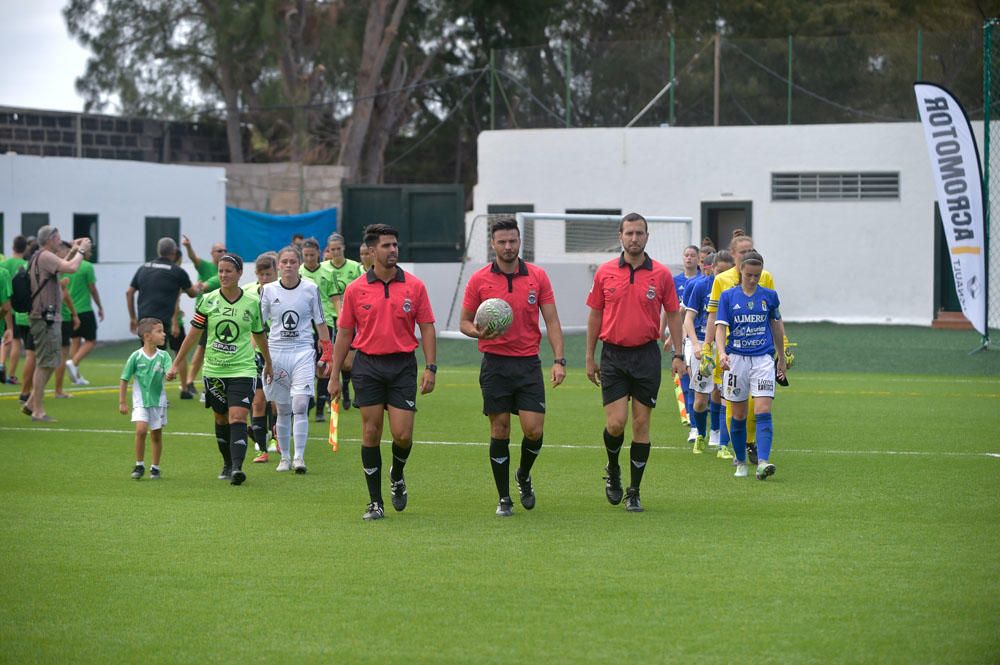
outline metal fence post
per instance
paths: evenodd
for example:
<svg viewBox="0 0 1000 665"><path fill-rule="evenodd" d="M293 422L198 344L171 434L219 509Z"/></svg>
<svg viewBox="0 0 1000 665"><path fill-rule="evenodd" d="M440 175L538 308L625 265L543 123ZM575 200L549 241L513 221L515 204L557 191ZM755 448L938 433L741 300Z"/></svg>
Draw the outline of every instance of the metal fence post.
<svg viewBox="0 0 1000 665"><path fill-rule="evenodd" d="M675 80L675 42L673 34L671 34L669 40L669 79L672 83ZM675 109L675 100L674 85L672 84L669 93L669 125L674 126L676 122Z"/></svg>
<svg viewBox="0 0 1000 665"><path fill-rule="evenodd" d="M490 118L490 129L495 130L495 88L496 78L495 55L495 49L490 49L490 62L489 67L490 71L489 80L489 96Z"/></svg>
<svg viewBox="0 0 1000 665"><path fill-rule="evenodd" d="M565 127L568 128L572 127L571 120L572 105L571 90L572 69L571 52L571 45L567 42L565 46Z"/></svg>
<svg viewBox="0 0 1000 665"><path fill-rule="evenodd" d="M793 38L790 34L787 39L788 44L787 85L787 124L792 125L792 108L793 86Z"/></svg>

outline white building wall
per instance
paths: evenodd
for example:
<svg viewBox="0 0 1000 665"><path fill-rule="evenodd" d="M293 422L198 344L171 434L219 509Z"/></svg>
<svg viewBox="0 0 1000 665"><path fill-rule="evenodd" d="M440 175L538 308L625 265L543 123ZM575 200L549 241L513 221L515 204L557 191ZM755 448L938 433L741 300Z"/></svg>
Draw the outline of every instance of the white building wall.
<svg viewBox="0 0 1000 665"><path fill-rule="evenodd" d="M878 322L929 325L934 316L934 186L920 123L802 126L523 130L483 132L479 138L479 175L472 216L486 213L488 204L534 204L536 212L561 212L569 208L616 208L648 214L693 217L692 243L699 241L702 202L752 201L752 229L756 247L764 254L766 268L774 274L786 318L799 321ZM900 173L899 200L824 202L771 201L770 186L772 172L811 172L816 171L891 171ZM678 264L681 257L653 257L666 263ZM982 123L973 124L978 141L982 144Z"/></svg>
<svg viewBox="0 0 1000 665"><path fill-rule="evenodd" d="M99 261L94 268L106 318L98 327L99 342L130 338L124 294L136 270L145 261L145 217L180 217L181 233L189 236L198 254L210 260L210 244L225 239L225 170L220 167L165 165L128 161L0 155L0 210L3 214L5 253L9 253L12 238L21 233L21 214L27 212L48 213L50 222L67 238L72 234L74 213L98 214ZM193 308L190 299L183 295L182 306L190 319ZM189 263L185 264L194 278L194 272Z"/></svg>

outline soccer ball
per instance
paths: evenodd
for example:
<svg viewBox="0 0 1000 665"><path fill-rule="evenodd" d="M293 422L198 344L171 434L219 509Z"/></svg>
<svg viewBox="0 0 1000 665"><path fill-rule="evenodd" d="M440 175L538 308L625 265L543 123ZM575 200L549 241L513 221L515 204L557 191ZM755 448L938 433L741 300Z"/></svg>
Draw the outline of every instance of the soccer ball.
<svg viewBox="0 0 1000 665"><path fill-rule="evenodd" d="M497 332L501 335L507 331L513 322L513 313L511 307L505 300L498 298L491 298L482 302L477 310L474 321L478 328L485 333Z"/></svg>

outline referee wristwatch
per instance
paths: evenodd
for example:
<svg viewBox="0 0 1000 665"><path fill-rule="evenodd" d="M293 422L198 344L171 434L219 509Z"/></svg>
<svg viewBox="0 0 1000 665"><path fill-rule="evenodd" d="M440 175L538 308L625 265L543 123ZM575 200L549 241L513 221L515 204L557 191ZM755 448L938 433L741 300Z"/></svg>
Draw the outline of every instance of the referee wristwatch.
<svg viewBox="0 0 1000 665"><path fill-rule="evenodd" d="M555 358L553 361L554 364L558 364L564 366L564 368L567 364L567 361L565 357L561 357L563 358Z"/></svg>
<svg viewBox="0 0 1000 665"><path fill-rule="evenodd" d="M427 364L425 367L426 370L431 371L431 372L436 374L438 369L437 365L432 363L431 364Z"/></svg>

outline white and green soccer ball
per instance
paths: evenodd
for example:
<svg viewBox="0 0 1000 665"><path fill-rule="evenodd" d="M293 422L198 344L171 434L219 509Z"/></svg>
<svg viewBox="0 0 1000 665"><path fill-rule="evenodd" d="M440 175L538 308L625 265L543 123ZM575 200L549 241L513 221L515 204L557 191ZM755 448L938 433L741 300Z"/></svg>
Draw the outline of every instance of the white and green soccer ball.
<svg viewBox="0 0 1000 665"><path fill-rule="evenodd" d="M474 321L478 328L486 334L496 332L501 335L508 330L513 322L513 313L509 304L501 298L489 298L481 303L477 310Z"/></svg>

